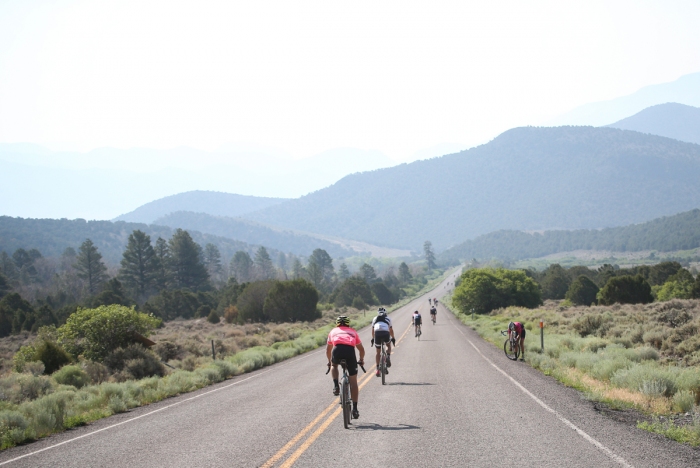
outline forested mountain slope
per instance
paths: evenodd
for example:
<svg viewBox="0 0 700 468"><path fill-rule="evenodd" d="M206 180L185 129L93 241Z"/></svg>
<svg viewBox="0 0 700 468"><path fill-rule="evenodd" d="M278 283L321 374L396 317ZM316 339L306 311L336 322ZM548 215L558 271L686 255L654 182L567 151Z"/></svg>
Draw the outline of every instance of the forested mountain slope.
<svg viewBox="0 0 700 468"><path fill-rule="evenodd" d="M284 202L287 199L249 196L212 191L204 191L196 190L169 196L147 203L130 212L117 217L114 221L123 221L145 223L153 223L156 219L178 211L187 211L201 213L205 213L216 216L222 216L235 217Z"/></svg>
<svg viewBox="0 0 700 468"><path fill-rule="evenodd" d="M36 247L44 256L59 257L68 246L77 249L85 239L90 238L97 247L107 263L114 265L119 264L129 236L133 231L138 229L150 235L153 245L158 237L169 239L175 230L170 227L137 223L59 219L29 219L0 216L0 251L4 251L11 255L17 248L31 249ZM194 240L203 247L210 242L218 247L224 261L230 259L236 251L243 250L253 255L259 246L192 230L188 230ZM276 259L279 252L274 249L267 249L270 256Z"/></svg>
<svg viewBox="0 0 700 468"><path fill-rule="evenodd" d="M636 114L606 126L609 127L630 130L676 139L682 141L700 144L700 108L677 103L666 103L647 108Z"/></svg>
<svg viewBox="0 0 700 468"><path fill-rule="evenodd" d="M451 155L348 176L326 189L245 216L267 224L398 247L420 249L424 240L431 240L438 250L445 249L468 238L503 229L534 230L604 228L642 222L700 207L700 146L657 136L610 128L580 127L527 127L509 130L487 144Z"/></svg>
<svg viewBox="0 0 700 468"><path fill-rule="evenodd" d="M536 258L560 252L567 252L577 250L606 250L618 252L630 252L648 250L656 250L662 252L700 248L700 208L668 217L664 217L640 224L599 230L548 231L542 233L528 233L520 231L503 230L480 236L473 240L469 240L451 248L439 255L439 261L450 262L475 258L480 260L491 259L516 260L528 258Z"/></svg>
<svg viewBox="0 0 700 468"><path fill-rule="evenodd" d="M324 249L333 257L344 257L358 255L355 251L344 249L337 244L306 235L298 234L288 231L279 231L257 223L245 220L184 211L178 211L157 219L154 224L176 228L180 228L188 230L193 229L201 232L252 243L260 244L298 255L309 256L315 249L320 248Z"/></svg>

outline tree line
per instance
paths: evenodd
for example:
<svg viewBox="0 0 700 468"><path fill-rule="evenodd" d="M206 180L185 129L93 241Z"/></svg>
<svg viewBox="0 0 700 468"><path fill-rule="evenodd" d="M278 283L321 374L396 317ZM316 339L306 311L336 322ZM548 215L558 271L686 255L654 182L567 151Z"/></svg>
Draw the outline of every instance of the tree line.
<svg viewBox="0 0 700 468"><path fill-rule="evenodd" d="M565 268L558 264L553 264L541 272L533 270L509 270L502 268L475 268L466 270L459 279L452 301L462 313L487 313L493 310L510 306L533 308L542 304L544 299L567 300L572 304L589 306L594 304L609 305L616 303L631 304L678 299L700 298L700 275L695 276L678 262L669 261L650 266L646 265L628 268L605 264L596 269L580 266Z"/></svg>
<svg viewBox="0 0 700 468"><path fill-rule="evenodd" d="M24 330L34 331L43 325L60 325L79 308L118 305L132 306L163 319L205 317L217 322L222 316L227 322L312 320L320 316L317 311L319 302L338 307L354 306L361 309L376 304L392 304L405 295L404 287L425 281L423 268L409 268L405 261L395 270L388 267L381 277L372 265L365 263L352 275L346 263L340 263L336 272L332 258L324 249L316 249L305 263L297 256L280 253L275 263L265 247L259 247L252 256L245 250L236 251L226 265L217 246L209 242L202 248L187 231L178 228L169 240L159 237L154 242L145 231L135 230L129 235L118 268L107 267L97 246L89 239L84 240L78 249L66 248L59 259L44 258L37 249L17 249L11 256L4 252L0 252L0 337Z"/></svg>

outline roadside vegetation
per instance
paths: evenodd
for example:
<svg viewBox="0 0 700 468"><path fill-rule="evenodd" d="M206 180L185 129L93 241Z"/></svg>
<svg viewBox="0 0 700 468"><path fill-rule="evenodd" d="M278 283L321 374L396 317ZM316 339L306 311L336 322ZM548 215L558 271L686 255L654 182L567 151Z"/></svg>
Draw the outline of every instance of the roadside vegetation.
<svg viewBox="0 0 700 468"><path fill-rule="evenodd" d="M500 348L505 339L501 334L510 321L522 321L527 331L525 359L532 366L583 392L591 399L604 402L615 408L633 408L649 416L648 420L639 422L639 427L666 435L681 442L700 445L700 309L700 300L694 298L700 281L674 261L626 271L608 266L597 270L574 268L568 270L554 264L543 272L494 269L473 269L464 271L451 298L451 306L460 320L474 329L484 338ZM544 323L544 353L540 348L539 321ZM548 299L536 301L531 298L537 293Z"/></svg>
<svg viewBox="0 0 700 468"><path fill-rule="evenodd" d="M0 445L2 449L199 388L293 357L323 345L337 314L348 314L354 327L366 326L374 316L365 310L379 304L396 307L435 284L443 277L443 270L404 263L377 270L366 262L352 274L343 262L336 271L332 257L318 248L304 265L296 257L290 267L292 279L272 262L264 248L260 248L253 259L245 251L236 252L229 265L227 282L214 246L201 249L185 231L178 231L169 242L159 239L154 249L147 235L136 231L130 237L119 272L111 277L97 250L89 240L82 245L67 273L74 275L82 299L56 311L53 300L25 300L18 291L39 290L42 284L31 285L32 267L41 254L21 251L9 258L11 279L0 274L0 345L3 373L0 377ZM20 268L14 258L28 260Z"/></svg>

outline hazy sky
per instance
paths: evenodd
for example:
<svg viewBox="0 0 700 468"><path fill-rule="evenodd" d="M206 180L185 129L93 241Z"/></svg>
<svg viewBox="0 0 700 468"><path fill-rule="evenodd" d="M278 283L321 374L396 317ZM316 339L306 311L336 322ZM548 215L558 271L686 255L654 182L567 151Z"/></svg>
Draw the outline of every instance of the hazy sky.
<svg viewBox="0 0 700 468"><path fill-rule="evenodd" d="M431 1L307 2L301 1L223 2L195 1L0 1L0 142L33 142L57 148L134 147L170 148L182 145L209 150L233 143L277 148L299 158L342 146L381 151L395 160L407 160L420 150L447 143L471 146L514 126L536 124L581 104L627 95L646 85L670 81L700 70L700 3L696 1Z"/></svg>

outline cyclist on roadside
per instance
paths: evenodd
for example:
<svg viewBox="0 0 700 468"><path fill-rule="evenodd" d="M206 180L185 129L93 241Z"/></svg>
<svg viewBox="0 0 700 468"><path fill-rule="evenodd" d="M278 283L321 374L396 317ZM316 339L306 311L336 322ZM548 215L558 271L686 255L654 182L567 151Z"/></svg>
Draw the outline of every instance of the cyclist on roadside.
<svg viewBox="0 0 700 468"><path fill-rule="evenodd" d="M421 326L422 322L422 318L417 309L413 314L412 317L412 321L415 331L415 336L418 336Z"/></svg>
<svg viewBox="0 0 700 468"><path fill-rule="evenodd" d="M364 359L365 351L357 332L349 326L350 322L349 317L340 315L336 320L336 327L331 330L328 336L326 353L328 360L328 367L332 366L332 377L334 385L333 394L337 396L340 392L339 385L339 372L337 367L341 360L345 360L349 376L351 397L353 404L352 416L355 420L359 418L358 404L359 392L357 381L358 365L364 365ZM356 359L355 348L359 350L359 361Z"/></svg>
<svg viewBox="0 0 700 468"><path fill-rule="evenodd" d="M518 339L520 343L521 361L524 361L524 342L526 334L525 328L523 324L519 322L510 322L508 326L508 336L510 340L511 333L515 333L515 334Z"/></svg>
<svg viewBox="0 0 700 468"><path fill-rule="evenodd" d="M431 320L432 318L433 322L436 322L437 309L434 305L430 310Z"/></svg>
<svg viewBox="0 0 700 468"><path fill-rule="evenodd" d="M378 310L378 315L372 320L372 338L371 342L376 348L376 363L377 367L376 374L377 377L381 376L381 371L379 366L381 354L381 347L382 343L387 343L387 355L386 368L391 367L390 355L391 356L392 343L395 344L395 338L391 320L388 316L384 308L380 307Z"/></svg>

